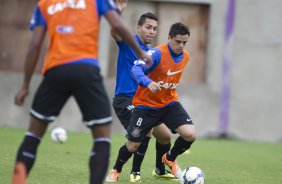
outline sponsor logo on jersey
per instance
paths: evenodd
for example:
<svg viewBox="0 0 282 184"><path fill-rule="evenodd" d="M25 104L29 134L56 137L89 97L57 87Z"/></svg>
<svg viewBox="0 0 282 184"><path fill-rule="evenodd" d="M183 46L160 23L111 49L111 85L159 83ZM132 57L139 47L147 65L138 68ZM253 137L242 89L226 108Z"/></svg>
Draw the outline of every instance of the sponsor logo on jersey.
<svg viewBox="0 0 282 184"><path fill-rule="evenodd" d="M167 73L168 76L174 75L178 73L182 72L182 70L172 72L170 68Z"/></svg>
<svg viewBox="0 0 282 184"><path fill-rule="evenodd" d="M167 89L175 89L178 85L180 83L168 83L163 81L159 81L157 82L160 87Z"/></svg>
<svg viewBox="0 0 282 184"><path fill-rule="evenodd" d="M135 65L139 64L137 65L145 65L146 64L144 60L140 59L139 60L135 60L134 63Z"/></svg>
<svg viewBox="0 0 282 184"><path fill-rule="evenodd" d="M71 26L57 26L56 28L57 32L62 33L72 33L73 31L73 27Z"/></svg>
<svg viewBox="0 0 282 184"><path fill-rule="evenodd" d="M150 50L146 52L148 53L147 54L151 56L151 54L152 56L155 51L156 50Z"/></svg>
<svg viewBox="0 0 282 184"><path fill-rule="evenodd" d="M58 12L62 11L66 8L77 9L86 9L86 5L85 0L66 0L62 2L58 2L49 6L47 10L48 14L53 15L57 13Z"/></svg>

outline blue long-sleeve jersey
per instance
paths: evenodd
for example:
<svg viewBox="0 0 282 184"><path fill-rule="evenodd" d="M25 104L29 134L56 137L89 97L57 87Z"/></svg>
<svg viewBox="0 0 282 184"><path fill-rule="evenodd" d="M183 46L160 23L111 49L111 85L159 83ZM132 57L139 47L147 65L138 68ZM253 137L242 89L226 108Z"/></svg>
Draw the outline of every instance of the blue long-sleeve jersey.
<svg viewBox="0 0 282 184"><path fill-rule="evenodd" d="M127 95L125 96L133 97L137 89L138 85L135 80L132 76L131 74L131 70L134 65L134 61L138 59L138 57L134 50L127 44L125 42L121 41L117 41L117 46L118 44L119 50L117 64L116 86L115 91L115 95L120 95L118 94ZM144 45L138 35L134 35L134 38L137 43L141 49L145 51L145 52L151 49L151 47Z"/></svg>

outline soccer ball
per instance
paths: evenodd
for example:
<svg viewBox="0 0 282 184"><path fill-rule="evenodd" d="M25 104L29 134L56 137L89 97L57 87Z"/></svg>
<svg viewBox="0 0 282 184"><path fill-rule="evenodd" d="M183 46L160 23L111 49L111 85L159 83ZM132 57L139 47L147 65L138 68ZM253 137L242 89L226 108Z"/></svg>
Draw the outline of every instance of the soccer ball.
<svg viewBox="0 0 282 184"><path fill-rule="evenodd" d="M183 172L181 177L180 179L180 183L183 184L204 184L205 178L205 176L203 172L200 168L196 167L187 167Z"/></svg>
<svg viewBox="0 0 282 184"><path fill-rule="evenodd" d="M60 127L56 127L58 128L54 128L51 132L51 139L55 142L59 143L63 143L67 141L67 134L66 130Z"/></svg>

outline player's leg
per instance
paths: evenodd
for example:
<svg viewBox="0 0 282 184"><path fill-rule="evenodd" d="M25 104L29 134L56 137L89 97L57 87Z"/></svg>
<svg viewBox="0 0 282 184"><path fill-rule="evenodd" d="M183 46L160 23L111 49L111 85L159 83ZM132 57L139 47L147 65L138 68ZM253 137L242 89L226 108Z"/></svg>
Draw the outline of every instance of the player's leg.
<svg viewBox="0 0 282 184"><path fill-rule="evenodd" d="M99 68L88 64L76 64L74 70L72 81L71 90L73 95L75 99L78 104L83 116L83 121L86 126L90 128L93 136L93 146L91 151L89 160L90 176L90 184L102 184L107 170L110 154L110 131L112 119L110 105L108 97L105 90Z"/></svg>
<svg viewBox="0 0 282 184"><path fill-rule="evenodd" d="M107 182L117 182L120 175L122 171L124 164L130 159L134 152L136 152L141 143L144 139L147 132L144 132L145 129L141 129L140 126L136 127L134 126L137 121L139 126L140 125L138 120L139 118L138 114L139 110L135 110L137 111L133 111L131 121L127 130L127 136L128 140L125 145L121 146L115 163L112 170L109 173L106 179ZM131 139L129 139L133 136L135 138Z"/></svg>
<svg viewBox="0 0 282 184"><path fill-rule="evenodd" d="M37 149L40 143L41 139L41 138L44 134L47 128L48 124L45 122L36 119L32 117L31 116L29 127L21 144L18 150L18 151L16 159L15 167L12 180L12 184L22 184L26 183L26 179L32 168L34 164L36 157Z"/></svg>
<svg viewBox="0 0 282 184"><path fill-rule="evenodd" d="M115 163L113 167L113 169L111 169L106 178L106 182L117 182L120 175L121 175L122 169L125 163L130 159L133 154L138 148L141 142L135 142L127 141L127 143L121 147L120 147L118 155Z"/></svg>
<svg viewBox="0 0 282 184"><path fill-rule="evenodd" d="M54 121L63 106L70 95L68 91L64 86L65 82L61 77L62 72L58 69L53 69L47 73L37 91L35 95L30 113L31 116L29 126L24 138L18 150L18 155L17 153L15 172L14 172L12 184L19 184L25 179L18 179L27 177L32 168L36 158L37 149L44 134L48 126L49 122Z"/></svg>
<svg viewBox="0 0 282 184"><path fill-rule="evenodd" d="M92 133L93 139L93 146L90 155L89 163L90 173L90 184L102 184L104 180L106 172L108 168L108 164L110 155L110 149L111 141L110 134L111 124L107 124L103 125L95 125L90 127Z"/></svg>
<svg viewBox="0 0 282 184"><path fill-rule="evenodd" d="M193 123L187 112L185 110L180 103L177 103L167 109L170 114L167 113L163 120L167 126L171 129L176 131L180 135L176 140L171 150L164 155L162 159L163 162L171 168L171 172L177 177L179 178L180 177L182 172L177 162L176 161L177 156L183 153L190 148L192 144L195 140L196 136L195 127L194 129Z"/></svg>
<svg viewBox="0 0 282 184"><path fill-rule="evenodd" d="M148 133L152 128L154 124L154 123L159 121L157 118L157 120L150 118L152 116L146 110L142 109L135 108L135 110L133 111L131 120L129 126L127 130L127 139L128 139L127 143L120 148L119 153L114 166L112 170L109 173L106 179L107 182L117 182L119 176L122 170L123 166L137 149L145 138ZM113 176L118 176L116 177Z"/></svg>
<svg viewBox="0 0 282 184"><path fill-rule="evenodd" d="M195 130L193 125L181 125L179 128L175 129L180 135L176 140L171 150L165 154L163 155L162 159L163 163L170 167L171 169L171 173L175 175L178 178L180 178L182 174L182 171L176 160L177 156L181 155L183 153L190 148L193 143L195 140Z"/></svg>
<svg viewBox="0 0 282 184"><path fill-rule="evenodd" d="M137 150L137 151L134 152L132 168L130 176L130 182L141 182L141 166L145 156L151 137L152 133L152 129L146 136L144 140L142 141Z"/></svg>
<svg viewBox="0 0 282 184"><path fill-rule="evenodd" d="M116 95L113 99L113 103L112 105L117 116L124 128L127 129L130 122L131 115L134 108L132 104L132 97L130 97L123 95ZM133 182L140 182L141 180L141 167L145 154L147 150L148 146L151 136L151 131L146 137L139 147L137 151L134 153L133 157L132 170L131 168L130 181Z"/></svg>
<svg viewBox="0 0 282 184"><path fill-rule="evenodd" d="M186 124L182 125L176 129L175 130L180 136L177 138L174 144L174 145L170 151L169 153L168 151L167 158L170 160L175 160L178 155L180 155L189 149L195 140L196 138L196 132L194 126L190 124Z"/></svg>
<svg viewBox="0 0 282 184"><path fill-rule="evenodd" d="M171 132L167 127L166 125L162 123L163 124L157 125L159 126L154 127L153 132L154 137L156 138L156 142L155 146L156 150L156 166L152 173L153 178L154 177L170 179L175 179L175 176L170 173L169 171L165 170L165 166L163 162L162 161L162 156L170 150L171 142L170 144L171 136Z"/></svg>

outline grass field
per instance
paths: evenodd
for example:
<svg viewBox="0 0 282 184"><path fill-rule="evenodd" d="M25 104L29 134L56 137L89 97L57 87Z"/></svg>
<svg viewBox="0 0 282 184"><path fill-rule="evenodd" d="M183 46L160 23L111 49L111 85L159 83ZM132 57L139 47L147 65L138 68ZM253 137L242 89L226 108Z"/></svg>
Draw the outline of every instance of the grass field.
<svg viewBox="0 0 282 184"><path fill-rule="evenodd" d="M282 144L252 143L232 140L200 139L195 142L189 154L184 154L178 157L178 161L182 168L193 165L201 168L204 172L206 176L206 184L282 184ZM34 167L30 175L28 182L30 184L88 184L88 157L92 143L90 134L86 133L76 133L70 132L69 139L65 144L59 144L53 143L50 139L49 133L43 139L39 149L39 153ZM6 184L10 182L13 165L17 149L25 130L21 129L16 129L0 128L0 184ZM150 176L154 166L155 157L154 142L153 138L142 166L142 183L166 184L179 182L173 181L154 179ZM125 141L124 136L118 135L113 135L113 139L111 153L111 159L110 168L112 167L119 148ZM119 181L120 184L128 183L129 172L131 168L131 160L125 166L121 177Z"/></svg>

